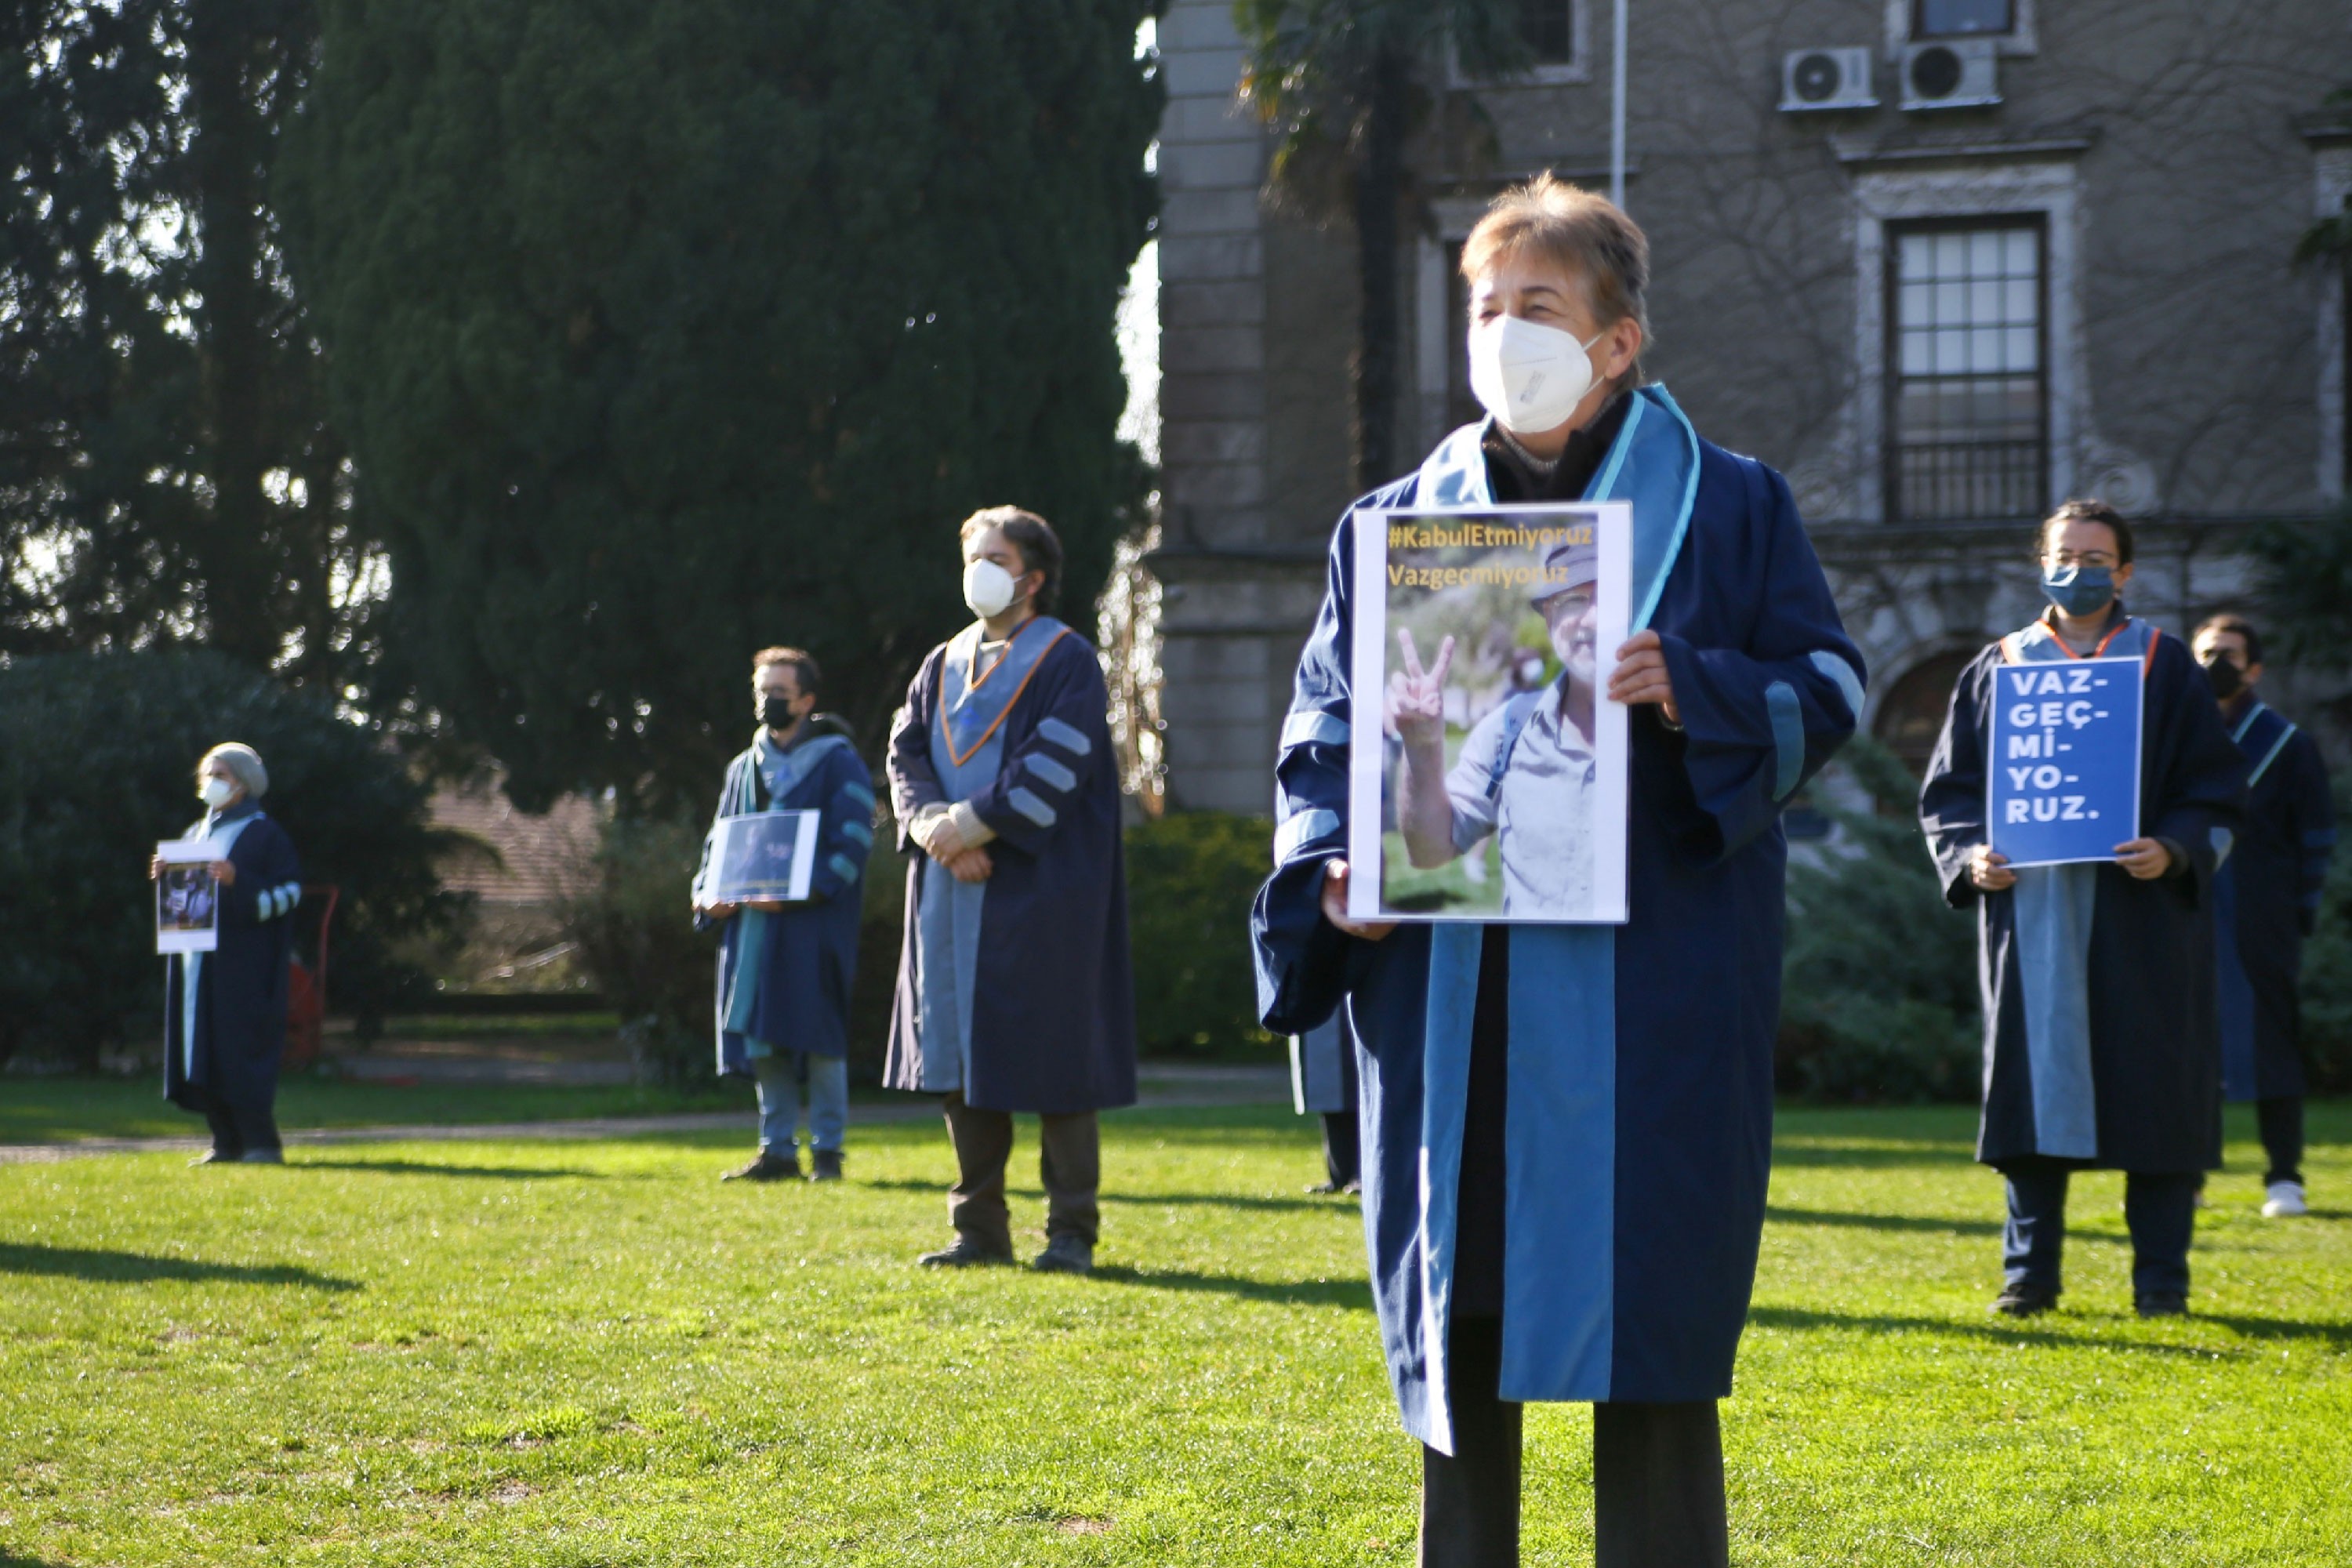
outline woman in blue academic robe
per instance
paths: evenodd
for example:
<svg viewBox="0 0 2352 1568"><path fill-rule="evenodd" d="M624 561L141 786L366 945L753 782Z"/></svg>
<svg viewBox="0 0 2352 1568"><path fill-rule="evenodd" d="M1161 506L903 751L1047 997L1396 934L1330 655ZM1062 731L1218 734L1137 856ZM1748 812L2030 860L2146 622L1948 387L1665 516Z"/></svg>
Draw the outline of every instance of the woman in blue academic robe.
<svg viewBox="0 0 2352 1568"><path fill-rule="evenodd" d="M185 840L211 840L216 889L216 949L169 957L165 999L164 1094L173 1104L205 1116L213 1139L212 1150L196 1163L282 1163L281 1138L274 1118L274 1101L286 1032L292 946L290 917L303 897L299 862L289 836L257 805L269 787L266 766L250 746L228 743L213 748L199 764L197 781L208 812L182 836Z"/></svg>
<svg viewBox="0 0 2352 1568"><path fill-rule="evenodd" d="M2224 1096L2232 1102L2253 1102L2266 1157L2264 1215L2279 1218L2308 1213L2303 1172L2305 1071L2300 1037L2299 981L2302 943L2315 925L2336 838L2334 805L2325 763L2313 738L2254 694L2263 671L2260 635L2242 616L2215 616L2198 629L2191 650L2206 668L2230 733L2251 770L2245 821L2214 882L2217 980Z"/></svg>
<svg viewBox="0 0 2352 1568"><path fill-rule="evenodd" d="M1494 418L1450 436L1415 475L1367 496L1338 524L1322 611L1301 659L1278 752L1276 868L1253 914L1260 1004L1268 1028L1303 1033L1344 1005L1360 1048L1365 1225L1381 1329L1404 1426L1424 1444L1422 1563L1483 1567L1517 1562L1520 1402L1594 1401L1596 1522L1601 1563L1722 1564L1727 1551L1717 1400L1727 1394L1758 1257L1769 1170L1786 849L1780 812L1854 728L1864 675L1780 476L1701 440L1662 386L1637 386L1648 257L1641 232L1610 203L1546 177L1501 196L1465 245L1474 384ZM1609 698L1630 704L1629 921L1624 926L1359 925L1345 919L1353 549L1363 509L1584 499L1632 502L1633 632L1608 680Z"/></svg>
<svg viewBox="0 0 2352 1568"><path fill-rule="evenodd" d="M2185 1312L2194 1200L2200 1173L2219 1163L2221 1131L2210 888L2241 818L2246 765L2223 728L2206 678L2179 639L2126 614L2120 595L2133 571L2130 525L2102 502L2068 501L2042 525L2045 616L1987 647L1960 676L1920 795L1920 819L1951 905L1979 908L1986 1061L1978 1157L2006 1177L2005 1286L1992 1310L2024 1318L2054 1307L2059 1295L2068 1173L2087 1167L2125 1171L2137 1309L2146 1317ZM2004 665L2137 656L2143 673L2139 819L2110 861L2011 868L1990 846L1987 824L1990 731L1995 672Z"/></svg>
<svg viewBox="0 0 2352 1568"><path fill-rule="evenodd" d="M761 1147L752 1161L722 1178L768 1181L800 1173L794 1127L802 1092L806 1090L813 1179L839 1180L847 1113L848 1012L855 981L866 859L872 842L875 798L869 772L838 719L814 712L822 678L815 659L797 648L773 647L754 656L753 681L761 722L750 747L729 765L717 813L718 819L770 811L814 811L819 817L808 896L804 901L760 900L740 908L710 899L715 823L694 885L698 930L722 922L714 1007L719 1074L754 1079L759 1099Z"/></svg>
<svg viewBox="0 0 2352 1568"><path fill-rule="evenodd" d="M1007 1261L1013 1249L1003 1185L1014 1111L1039 1113L1048 1244L1034 1267L1079 1273L1090 1268L1097 1225L1098 1111L1135 1100L1135 1038L1117 771L1108 728L1108 692L1094 647L1076 631L1046 614L1062 569L1059 542L1043 519L1010 507L978 512L963 525L966 599L979 619L925 658L891 731L887 768L901 851L913 849L887 1074L890 1088L941 1094L961 1173L949 1205L957 1241L923 1259L933 1267Z"/></svg>

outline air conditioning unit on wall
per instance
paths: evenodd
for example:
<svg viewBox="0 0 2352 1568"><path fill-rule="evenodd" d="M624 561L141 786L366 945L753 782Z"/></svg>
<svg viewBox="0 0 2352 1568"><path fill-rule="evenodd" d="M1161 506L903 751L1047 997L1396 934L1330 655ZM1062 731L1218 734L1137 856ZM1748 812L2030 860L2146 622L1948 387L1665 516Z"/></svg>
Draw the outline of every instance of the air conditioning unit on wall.
<svg viewBox="0 0 2352 1568"><path fill-rule="evenodd" d="M1779 108L1785 112L1859 110L1877 107L1873 90L1871 53L1867 47L1832 47L1790 50L1783 58L1783 94Z"/></svg>
<svg viewBox="0 0 2352 1568"><path fill-rule="evenodd" d="M1990 106L2001 102L1998 88L1997 41L1988 38L1923 42L1906 45L1901 57L1901 109L1911 111Z"/></svg>

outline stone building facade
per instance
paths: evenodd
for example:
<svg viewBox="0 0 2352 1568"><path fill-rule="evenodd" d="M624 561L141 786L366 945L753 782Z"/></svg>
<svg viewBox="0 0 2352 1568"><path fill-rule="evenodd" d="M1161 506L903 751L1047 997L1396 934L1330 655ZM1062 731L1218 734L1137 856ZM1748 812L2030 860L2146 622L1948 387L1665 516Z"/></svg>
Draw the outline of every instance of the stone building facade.
<svg viewBox="0 0 2352 1568"><path fill-rule="evenodd" d="M2352 198L2352 123L2325 106L2352 78L2352 14L2326 0L1633 0L1628 49L1627 205L1654 245L1652 374L1668 384L1703 434L1787 473L1873 673L1867 725L1903 752L1921 756L1959 662L2035 611L2030 524L2060 498L2099 493L2143 521L2137 609L2178 630L2243 590L2239 542L2255 520L2321 514L2343 497L2348 462L2344 279L2291 264L2300 232ZM1353 235L1276 216L1259 197L1267 146L1234 94L1243 53L1226 0L1172 0L1159 30L1170 100L1160 148L1162 499L1160 631L1171 805L1264 812L1290 669L1322 590L1323 542L1351 494L1349 373L1357 309ZM1432 91L1470 95L1482 115L1433 114L1432 125L1490 127L1481 137L1431 133L1416 144L1399 447L1420 451L1477 412L1466 388L1458 244L1496 189L1543 168L1600 187L1607 168L1611 9L1605 0L1524 0L1525 27L1548 58L1523 79L1473 83L1430 61Z"/></svg>

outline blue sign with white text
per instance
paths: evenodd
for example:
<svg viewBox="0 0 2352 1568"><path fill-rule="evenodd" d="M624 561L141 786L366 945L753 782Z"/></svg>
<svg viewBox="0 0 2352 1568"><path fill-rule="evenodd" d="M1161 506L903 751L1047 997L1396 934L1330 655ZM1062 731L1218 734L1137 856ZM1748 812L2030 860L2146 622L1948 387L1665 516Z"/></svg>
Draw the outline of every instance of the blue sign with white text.
<svg viewBox="0 0 2352 1568"><path fill-rule="evenodd" d="M2014 867L2113 859L2116 845L2137 837L2143 660L2133 657L2002 665L1995 668L1988 816L1990 846Z"/></svg>

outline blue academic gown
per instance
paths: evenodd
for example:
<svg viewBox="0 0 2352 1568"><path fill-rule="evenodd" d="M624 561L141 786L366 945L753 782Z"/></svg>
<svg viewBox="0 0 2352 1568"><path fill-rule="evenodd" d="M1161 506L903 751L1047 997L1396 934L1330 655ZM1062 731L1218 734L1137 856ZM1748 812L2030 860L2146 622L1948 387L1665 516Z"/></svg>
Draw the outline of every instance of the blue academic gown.
<svg viewBox="0 0 2352 1568"><path fill-rule="evenodd" d="M1989 1165L2032 1155L2129 1172L2185 1173L2218 1165L2221 1131L2210 889L2241 821L2246 764L2226 732L2205 675L2180 641L2116 610L2104 648L2105 657L2140 656L2144 682L2139 835L2169 840L2184 860L2177 874L2140 881L2110 861L2021 868L2015 888L1984 894L1968 876L1969 854L1987 840L1987 771L1994 673L2001 665L2074 658L2042 621L1988 647L1960 676L1920 795L1920 818L1949 904L1979 907L1985 1068L1978 1158Z"/></svg>
<svg viewBox="0 0 2352 1568"><path fill-rule="evenodd" d="M1278 752L1276 865L1252 915L1261 1012L1269 1029L1303 1034L1342 1005L1361 1044L1365 1220L1374 1292L1392 1383L1407 1431L1435 1448L1454 1451L1446 1365L1472 1018L1484 940L1509 941L1502 1399L1696 1402L1727 1394L1760 1238L1769 1169L1786 848L1780 811L1853 730L1864 678L1783 479L1767 467L1701 441L1662 386L1637 393L1587 496L1633 503L1633 626L1660 633L1685 729L1669 731L1653 706L1633 714L1628 835L1631 922L1623 926L1404 924L1379 943L1343 935L1318 912L1325 861L1346 854L1353 535L1363 507L1486 504L1493 495L1478 425L1450 436L1417 474L1366 497L1340 521L1330 548L1326 600L1300 662Z"/></svg>
<svg viewBox="0 0 2352 1568"><path fill-rule="evenodd" d="M228 841L224 858L237 869L235 884L218 888L216 950L209 953L172 955L166 964L164 1095L174 1104L200 1113L216 1105L248 1113L267 1113L274 1100L285 1038L292 949L291 913L301 902L301 871L293 844L278 825L247 800L193 824L182 837Z"/></svg>
<svg viewBox="0 0 2352 1568"><path fill-rule="evenodd" d="M1058 1114L1129 1106L1136 1096L1136 1044L1117 770L1108 729L1108 691L1094 647L1062 622L1039 616L1020 627L1002 658L975 682L970 678L982 631L977 622L925 658L892 730L887 766L902 853L915 850L908 826L923 805L966 801L998 837L986 846L995 868L987 881L965 885L918 851L912 856L886 1080L895 1089L961 1094L981 1109Z"/></svg>
<svg viewBox="0 0 2352 1568"><path fill-rule="evenodd" d="M2244 711L2228 723L2251 772L2245 821L2215 881L2217 985L2225 1097L2234 1101L2300 1097L2307 1090L2300 1047L2299 984L2301 948L2316 918L2336 836L2332 798L2324 761L2310 736L2258 700L2250 699Z"/></svg>
<svg viewBox="0 0 2352 1568"><path fill-rule="evenodd" d="M820 812L819 834L808 899L776 911L741 910L726 921L718 956L715 1012L719 1074L750 1077L753 1055L782 1050L845 1057L860 927L863 878L876 801L869 771L848 739L810 729L790 748L778 748L763 725L748 749L730 763L719 805L718 817L775 810ZM697 889L712 872L715 826L704 844ZM713 923L698 913L698 928Z"/></svg>

